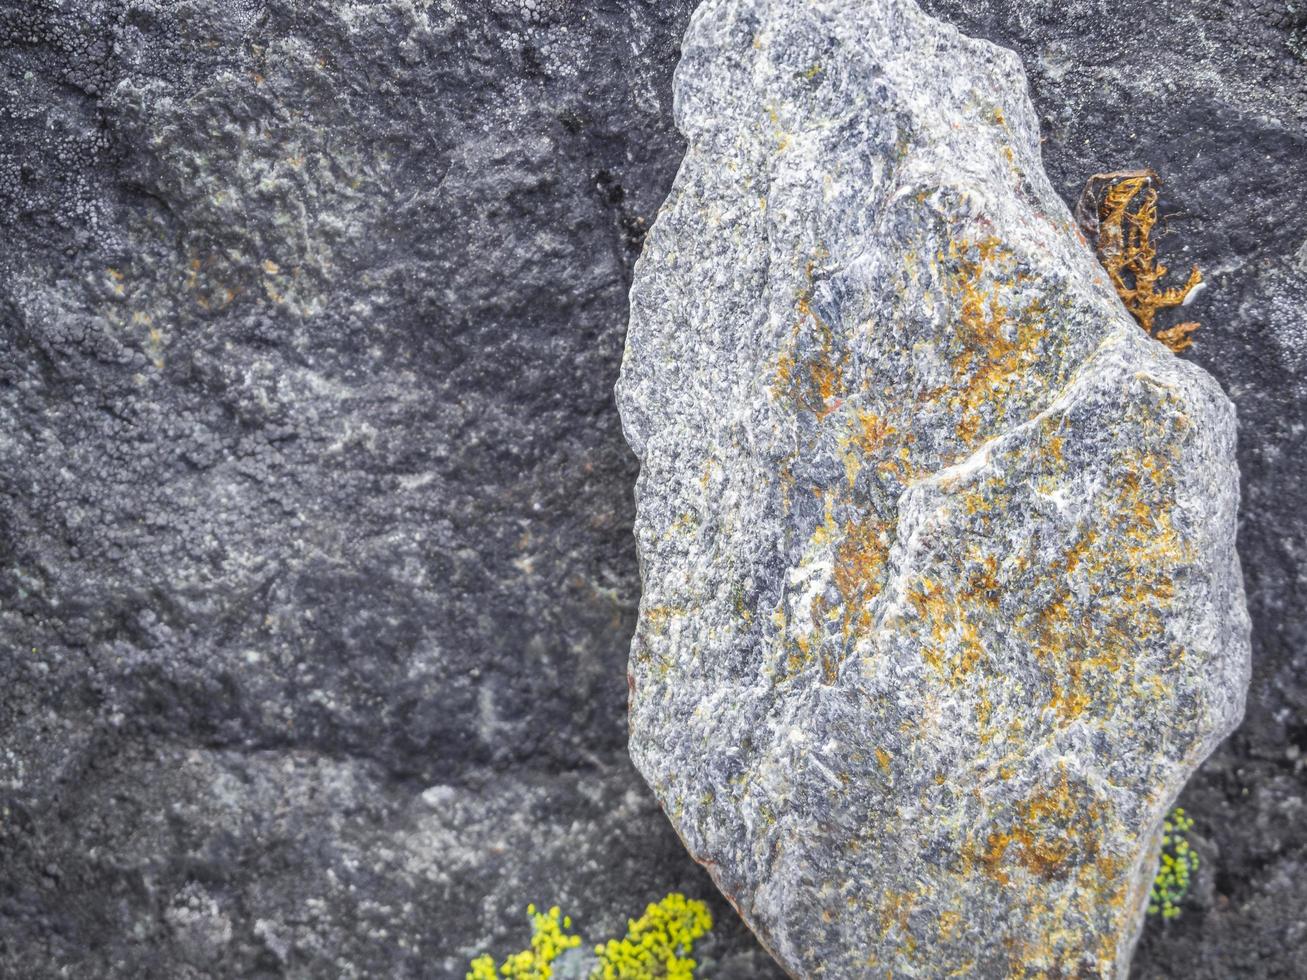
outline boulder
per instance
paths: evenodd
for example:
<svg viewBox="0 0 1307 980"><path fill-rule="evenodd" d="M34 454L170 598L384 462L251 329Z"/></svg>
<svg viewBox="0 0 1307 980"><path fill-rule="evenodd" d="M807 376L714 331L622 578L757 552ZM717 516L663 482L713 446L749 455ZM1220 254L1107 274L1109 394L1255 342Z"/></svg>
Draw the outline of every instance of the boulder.
<svg viewBox="0 0 1307 980"><path fill-rule="evenodd" d="M911 0L709 0L694 14L675 81L675 118L690 147L637 266L618 400L627 437L640 460L636 528L644 590L630 661L632 755L683 840L784 968L799 976L1125 976L1155 867L1159 825L1187 777L1241 718L1249 669L1249 626L1234 536L1239 495L1234 409L1212 377L1150 338L1128 314L1042 170L1037 121L1017 56L924 15Z"/></svg>

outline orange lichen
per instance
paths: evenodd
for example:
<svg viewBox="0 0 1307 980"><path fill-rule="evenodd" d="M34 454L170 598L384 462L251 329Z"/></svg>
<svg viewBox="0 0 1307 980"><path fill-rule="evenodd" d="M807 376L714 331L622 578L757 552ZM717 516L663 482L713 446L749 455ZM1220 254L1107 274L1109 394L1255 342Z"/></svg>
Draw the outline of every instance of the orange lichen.
<svg viewBox="0 0 1307 980"><path fill-rule="evenodd" d="M954 392L949 404L960 415L956 428L959 439L971 446L990 433L991 423L1003 420L1009 395L1018 378L1037 360L1040 343L1046 333L1043 323L1044 309L1038 300L1029 300L1014 308L1009 296L1023 279L1015 267L1015 259L997 238L992 237L973 243L958 241L950 242L950 258L957 264L951 287L958 303L958 336L962 348L953 359Z"/></svg>
<svg viewBox="0 0 1307 980"><path fill-rule="evenodd" d="M1005 887L1012 884L1014 874L1022 872L1040 879L1063 879L1074 873L1078 882L1094 892L1116 893L1120 888L1122 868L1120 862L1100 859L1103 836L1104 809L1085 784L1070 779L1068 768L1062 764L1056 783L1035 791L1018 803L1007 821L986 834L983 849L971 841L965 846L967 862L978 862L990 877Z"/></svg>
<svg viewBox="0 0 1307 980"><path fill-rule="evenodd" d="M977 739L982 744L987 744L993 739L994 731L988 726L994 710L994 704L987 691L982 689L979 693L976 705L976 718L978 733Z"/></svg>
<svg viewBox="0 0 1307 980"><path fill-rule="evenodd" d="M783 350L778 357L772 384L772 395L778 400L788 393L793 382L794 370L794 357L791 351Z"/></svg>
<svg viewBox="0 0 1307 980"><path fill-rule="evenodd" d="M853 616L854 607L868 602L878 594L882 585L882 572L888 556L888 546L883 522L872 518L846 522L843 538L837 548L832 578L845 603L848 615Z"/></svg>
<svg viewBox="0 0 1307 980"><path fill-rule="evenodd" d="M919 897L916 891L897 891L888 888L884 893L880 909L881 930L883 935L888 933L896 927L902 933L908 933L910 918Z"/></svg>
<svg viewBox="0 0 1307 980"><path fill-rule="evenodd" d="M778 356L771 386L772 397L778 400L789 399L798 409L810 412L820 419L830 414L846 394L845 372L848 358L847 351L836 351L838 338L833 330L811 307L812 280L816 259L808 261L805 272L807 286L796 299L795 308L796 316L785 347Z"/></svg>
<svg viewBox="0 0 1307 980"><path fill-rule="evenodd" d="M907 600L928 632L921 639L921 655L924 661L954 688L961 686L983 657L979 628L967 618L965 601L960 603L952 597L942 584L921 576L908 587ZM955 636L957 641L949 643Z"/></svg>
<svg viewBox="0 0 1307 980"><path fill-rule="evenodd" d="M949 910L938 913L938 928L941 938L947 941L952 940L958 933L963 918L960 912Z"/></svg>
<svg viewBox="0 0 1307 980"><path fill-rule="evenodd" d="M642 617L649 631L655 635L662 635L666 630L670 619L683 617L687 613L684 608L668 605L656 605L644 610Z"/></svg>
<svg viewBox="0 0 1307 980"><path fill-rule="evenodd" d="M1160 178L1151 170L1094 174L1088 182L1077 211L1082 225L1095 234L1097 255L1122 301L1144 330L1176 353L1193 345L1190 335L1200 327L1197 322L1185 322L1154 333L1156 313L1161 310L1182 305L1203 280L1197 265L1193 266L1184 286L1158 290L1158 286L1169 270L1157 261L1157 252L1151 237L1157 222L1157 203Z"/></svg>
<svg viewBox="0 0 1307 980"><path fill-rule="evenodd" d="M891 756L883 748L877 747L875 753L878 764L886 776L889 775L891 770Z"/></svg>
<svg viewBox="0 0 1307 980"><path fill-rule="evenodd" d="M880 416L865 410L857 410L856 415L857 426L851 441L866 457L871 458L877 456L897 430Z"/></svg>
<svg viewBox="0 0 1307 980"><path fill-rule="evenodd" d="M810 638L804 634L793 637L792 645L786 661L786 667L791 674L797 673L812 662L811 645Z"/></svg>

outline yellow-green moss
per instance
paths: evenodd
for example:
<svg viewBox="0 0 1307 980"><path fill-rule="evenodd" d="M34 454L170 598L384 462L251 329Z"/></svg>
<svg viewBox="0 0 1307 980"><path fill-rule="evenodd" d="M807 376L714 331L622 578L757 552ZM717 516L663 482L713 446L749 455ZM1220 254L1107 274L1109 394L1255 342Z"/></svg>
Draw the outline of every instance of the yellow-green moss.
<svg viewBox="0 0 1307 980"><path fill-rule="evenodd" d="M594 948L599 960L590 975L593 980L692 980L696 963L690 956L694 942L713 927L711 915L704 902L688 899L680 893L672 893L658 903L648 905L642 917L628 921L628 933L621 939L612 939ZM553 962L566 951L581 945L580 937L570 933L571 921L555 905L546 913L538 913L533 904L526 909L532 923L531 948L510 956L497 968L491 955L481 955L470 963L466 980L549 980L553 975Z"/></svg>
<svg viewBox="0 0 1307 980"><path fill-rule="evenodd" d="M1193 820L1187 817L1183 808L1175 808L1163 825L1163 838L1158 870L1152 888L1148 909L1149 915L1159 915L1164 919L1174 919L1181 914L1181 903L1190 889L1192 875L1199 867L1199 857L1190 846L1185 835L1193 828Z"/></svg>
<svg viewBox="0 0 1307 980"><path fill-rule="evenodd" d="M596 948L600 964L592 975L597 980L641 980L666 977L670 980L692 980L696 963L689 957L695 941L712 928L712 917L704 903L686 899L684 895L674 892L656 904L650 904L641 918L629 921L627 934L622 940L610 940Z"/></svg>

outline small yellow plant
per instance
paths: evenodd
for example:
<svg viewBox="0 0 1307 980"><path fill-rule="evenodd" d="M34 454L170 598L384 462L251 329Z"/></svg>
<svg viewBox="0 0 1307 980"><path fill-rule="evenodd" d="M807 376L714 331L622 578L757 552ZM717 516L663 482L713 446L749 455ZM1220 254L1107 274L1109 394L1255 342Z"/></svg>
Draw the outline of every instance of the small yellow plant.
<svg viewBox="0 0 1307 980"><path fill-rule="evenodd" d="M1095 174L1089 180L1076 211L1081 227L1096 245L1097 255L1124 304L1146 332L1153 335L1156 314L1160 310L1182 305L1203 280L1200 271L1194 265L1184 286L1158 290L1158 285L1168 272L1168 268L1158 263L1156 250L1151 237L1157 222L1157 198L1161 180L1155 172L1149 169ZM1155 336L1173 351L1178 352L1192 346L1191 334L1200 327L1197 322L1185 322L1157 332Z"/></svg>
<svg viewBox="0 0 1307 980"><path fill-rule="evenodd" d="M712 928L712 916L704 903L675 892L657 903L648 905L644 915L628 922L627 936L594 947L599 961L590 974L592 980L693 980L696 962L689 958L694 942ZM472 961L465 980L549 980L553 975L553 963L563 953L580 945L580 937L569 933L571 922L555 905L546 913L539 913L533 904L527 908L533 931L530 949L508 957L497 969L493 957L483 954Z"/></svg>
<svg viewBox="0 0 1307 980"><path fill-rule="evenodd" d="M517 980L549 980L553 974L552 963L565 951L580 945L581 937L563 931L572 929L570 917L562 916L558 906L551 907L547 913L539 913L534 905L528 905L527 913L532 923L531 948L509 956L496 972L494 960L489 954L481 956L472 961L465 980L497 980L501 977Z"/></svg>
<svg viewBox="0 0 1307 980"><path fill-rule="evenodd" d="M629 921L627 936L620 940L611 940L595 948L599 958L599 966L592 975L597 980L647 980L651 978L667 978L671 980L692 980L696 963L689 957L695 941L712 928L711 914L703 902L687 899L682 894L672 893L658 903L648 905L643 916Z"/></svg>
<svg viewBox="0 0 1307 980"><path fill-rule="evenodd" d="M1166 920L1177 918L1181 913L1180 904L1189 891L1192 875L1199 867L1199 857L1190 846L1185 836L1193 828L1193 820L1186 816L1184 809L1176 807L1163 824L1163 838L1158 870L1153 884L1148 907L1149 915L1159 915Z"/></svg>

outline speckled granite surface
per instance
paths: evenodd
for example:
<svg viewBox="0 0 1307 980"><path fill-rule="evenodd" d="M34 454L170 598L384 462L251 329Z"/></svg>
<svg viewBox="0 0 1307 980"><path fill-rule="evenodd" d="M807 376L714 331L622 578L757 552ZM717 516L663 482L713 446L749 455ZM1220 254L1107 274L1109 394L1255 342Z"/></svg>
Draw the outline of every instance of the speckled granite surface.
<svg viewBox="0 0 1307 980"><path fill-rule="evenodd" d="M766 0L715 0L695 13L676 78L676 118L690 148L637 267L618 407L641 466L636 524L645 588L632 654L632 754L682 837L782 964L799 976L1125 976L1156 862L1156 831L1186 778L1241 717L1248 674L1248 620L1234 539L1238 491L1233 407L1212 378L1147 337L1122 306L1041 169L1036 118L1017 57L922 14L911 0L796 4Z"/></svg>

